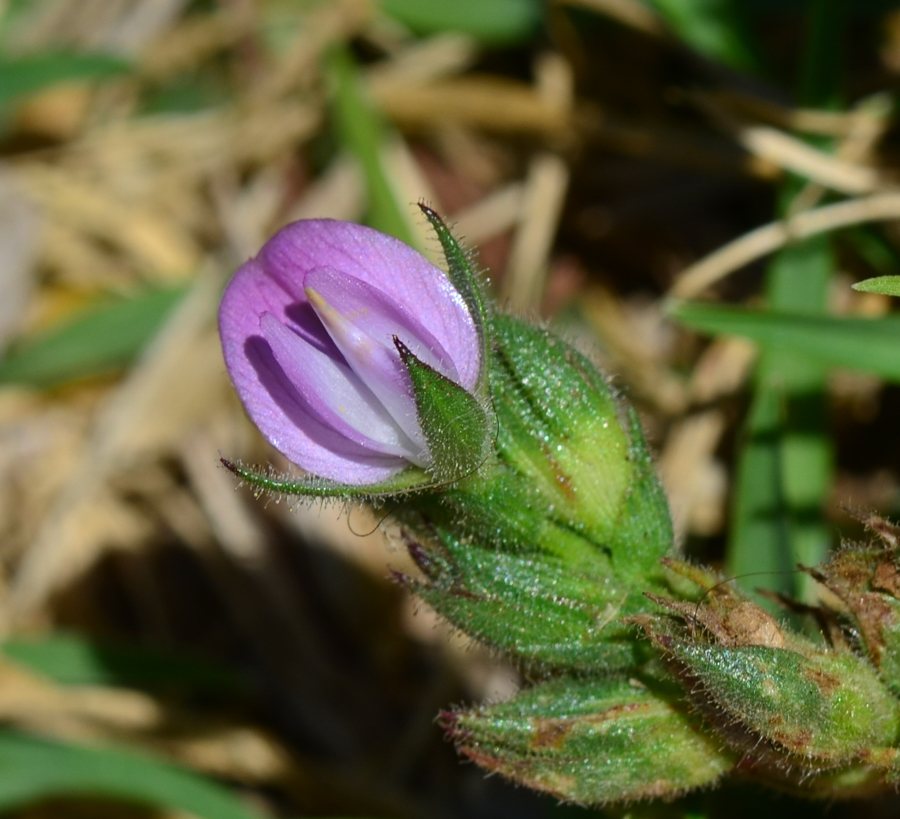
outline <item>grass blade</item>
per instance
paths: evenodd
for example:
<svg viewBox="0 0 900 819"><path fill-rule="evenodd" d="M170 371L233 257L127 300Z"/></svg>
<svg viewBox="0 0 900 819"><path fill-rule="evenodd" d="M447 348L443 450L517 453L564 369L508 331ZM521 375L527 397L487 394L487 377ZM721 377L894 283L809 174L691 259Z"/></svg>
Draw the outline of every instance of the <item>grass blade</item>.
<svg viewBox="0 0 900 819"><path fill-rule="evenodd" d="M357 158L363 170L369 199L368 224L413 246L418 246L418 241L411 226L410 217L399 205L381 158L382 147L385 141L385 127L377 112L364 97L359 80L358 71L351 55L346 49L338 48L330 54L330 70L335 82L333 105L339 140L349 152Z"/></svg>
<svg viewBox="0 0 900 819"><path fill-rule="evenodd" d="M177 690L206 693L236 693L241 686L238 677L227 670L187 657L131 647L96 642L73 633L58 633L37 638L23 637L6 640L0 647L3 655L11 661L47 677L62 685L120 686L137 688Z"/></svg>
<svg viewBox="0 0 900 819"><path fill-rule="evenodd" d="M21 342L10 349L0 361L0 383L15 383L44 388L52 387L75 379L108 373L128 365L158 330L169 313L186 292L183 288L153 290L132 298L89 310L62 326Z"/></svg>
<svg viewBox="0 0 900 819"><path fill-rule="evenodd" d="M17 98L38 92L51 85L66 81L104 79L130 72L131 64L122 58L107 54L96 53L45 52L21 57L0 57L0 110Z"/></svg>
<svg viewBox="0 0 900 819"><path fill-rule="evenodd" d="M204 819L259 819L259 815L245 808L233 793L226 788L206 778L153 758L122 750L90 748L51 741L4 728L0 733L0 811L8 811L33 803L59 797L100 797L161 808L182 810Z"/></svg>
<svg viewBox="0 0 900 819"><path fill-rule="evenodd" d="M900 356L896 353L900 342L900 315L880 318L842 318L831 316L813 316L787 312L760 311L702 303L682 303L673 307L670 314L679 321L701 332L713 335L732 335L746 337L769 349L793 350L824 369L844 368L868 373L890 381L900 382Z"/></svg>
<svg viewBox="0 0 900 819"><path fill-rule="evenodd" d="M383 0L383 7L385 12L417 33L426 35L449 31L455 31L467 34L486 44L499 45L519 42L534 34L540 23L542 14L542 4L537 0L438 0L426 2L419 0Z"/></svg>

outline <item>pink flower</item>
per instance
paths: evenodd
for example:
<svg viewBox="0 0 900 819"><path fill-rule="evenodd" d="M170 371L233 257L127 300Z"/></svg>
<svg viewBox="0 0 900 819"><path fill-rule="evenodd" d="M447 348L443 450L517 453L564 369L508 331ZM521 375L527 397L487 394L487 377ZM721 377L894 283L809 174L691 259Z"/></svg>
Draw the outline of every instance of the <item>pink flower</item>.
<svg viewBox="0 0 900 819"><path fill-rule="evenodd" d="M332 220L311 220L289 224L265 244L257 257L240 266L225 290L219 313L219 327L227 370L251 419L274 447L307 472L341 483L362 486L386 481L410 465L428 468L432 460L419 422L410 376L401 360L397 340L427 365L470 392L475 389L482 364L479 335L464 301L443 272L400 241L364 226Z"/></svg>

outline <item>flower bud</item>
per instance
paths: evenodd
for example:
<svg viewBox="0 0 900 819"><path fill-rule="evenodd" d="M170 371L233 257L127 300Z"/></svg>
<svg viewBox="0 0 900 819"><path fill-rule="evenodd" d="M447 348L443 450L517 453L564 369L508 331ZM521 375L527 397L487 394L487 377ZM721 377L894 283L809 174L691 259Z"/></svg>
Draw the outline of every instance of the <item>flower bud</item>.
<svg viewBox="0 0 900 819"><path fill-rule="evenodd" d="M896 741L900 727L900 706L870 664L846 648L828 648L780 627L770 614L724 583L714 586L701 602L681 602L650 595L672 615L645 615L635 618L697 709L733 748L746 754L748 767L757 764L762 769L801 769L810 773L849 766ZM680 570L677 561L667 561L671 569Z"/></svg>
<svg viewBox="0 0 900 819"><path fill-rule="evenodd" d="M675 796L687 790L711 783L734 766L737 756L721 749L721 742L699 729L698 720L639 683L619 678L562 678L527 689L507 702L443 714L442 722L462 753L483 767L565 800L588 804Z"/></svg>

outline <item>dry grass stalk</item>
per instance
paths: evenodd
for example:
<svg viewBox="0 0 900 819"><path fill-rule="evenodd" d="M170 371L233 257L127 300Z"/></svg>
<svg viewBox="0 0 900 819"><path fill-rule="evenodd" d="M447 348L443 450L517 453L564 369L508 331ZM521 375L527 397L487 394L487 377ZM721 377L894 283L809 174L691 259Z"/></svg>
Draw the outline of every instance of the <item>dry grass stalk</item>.
<svg viewBox="0 0 900 819"><path fill-rule="evenodd" d="M774 222L756 229L711 254L680 273L668 294L673 298L684 299L694 298L712 285L749 263L771 253L788 244L817 234L871 221L884 221L900 219L900 193L880 193L868 197L850 200L804 212L784 221Z"/></svg>
<svg viewBox="0 0 900 819"><path fill-rule="evenodd" d="M548 152L536 155L530 162L522 199L521 214L507 268L503 277L500 297L515 311L523 313L534 311L540 303L543 293L550 252L562 212L569 180L568 165L558 156Z"/></svg>
<svg viewBox="0 0 900 819"><path fill-rule="evenodd" d="M738 143L755 156L831 189L850 195L855 195L872 192L881 185L878 170L824 152L785 132L770 126L750 123L737 119L720 106L715 104L714 98L695 93L691 98L721 127L731 134Z"/></svg>
<svg viewBox="0 0 900 819"><path fill-rule="evenodd" d="M458 75L467 69L474 63L478 53L476 43L465 35L451 32L435 36L423 41L413 42L387 60L380 61L366 71L366 85L369 93L376 97L382 94L390 94L393 89L426 86L434 82Z"/></svg>
<svg viewBox="0 0 900 819"><path fill-rule="evenodd" d="M96 499L103 495L109 476L149 452L157 453L179 440L184 430L209 415L209 407L214 407L224 385L218 345L198 343L207 332L216 304L217 286L211 276L200 278L192 293L180 307L138 365L105 402L85 443L78 463L16 571L11 598L12 615L17 619L26 619L46 603L49 595L92 561L103 541L82 541L74 533ZM81 541L80 554L73 554L73 546Z"/></svg>
<svg viewBox="0 0 900 819"><path fill-rule="evenodd" d="M726 111L739 119L747 119L758 120L783 130L815 135L845 138L858 128L859 110L843 112L800 108L789 108L761 97L728 90L723 90L704 96L714 108ZM888 119L885 111L880 119Z"/></svg>
<svg viewBox="0 0 900 819"><path fill-rule="evenodd" d="M498 188L477 202L460 212L450 217L450 222L454 227L454 233L469 246L475 246L514 227L520 221L527 186L522 182L513 182Z"/></svg>
<svg viewBox="0 0 900 819"><path fill-rule="evenodd" d="M373 98L389 117L405 128L420 130L430 130L448 123L504 134L526 134L549 137L564 133L570 122L570 112L563 106L547 100L531 85L489 76L468 75L457 79L443 80L424 86L394 86L374 89Z"/></svg>
<svg viewBox="0 0 900 819"><path fill-rule="evenodd" d="M658 465L669 502L677 542L688 533L708 536L720 532L724 523L724 507L726 480L723 466L713 459L726 426L723 414L718 410L708 410L679 419L669 432Z"/></svg>

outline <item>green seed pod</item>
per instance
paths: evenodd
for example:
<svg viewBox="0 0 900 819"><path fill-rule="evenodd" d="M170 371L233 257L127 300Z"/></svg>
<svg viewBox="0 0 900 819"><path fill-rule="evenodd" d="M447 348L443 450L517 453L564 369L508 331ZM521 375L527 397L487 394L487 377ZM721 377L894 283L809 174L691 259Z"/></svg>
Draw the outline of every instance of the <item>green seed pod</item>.
<svg viewBox="0 0 900 819"><path fill-rule="evenodd" d="M597 679L563 678L526 690L508 702L443 715L443 723L461 752L485 768L562 799L583 804L595 804L674 796L696 787L709 784L733 767L737 757L722 749L719 740L701 731L695 718L673 706L670 700L634 681L616 678Z"/></svg>

